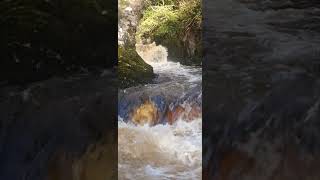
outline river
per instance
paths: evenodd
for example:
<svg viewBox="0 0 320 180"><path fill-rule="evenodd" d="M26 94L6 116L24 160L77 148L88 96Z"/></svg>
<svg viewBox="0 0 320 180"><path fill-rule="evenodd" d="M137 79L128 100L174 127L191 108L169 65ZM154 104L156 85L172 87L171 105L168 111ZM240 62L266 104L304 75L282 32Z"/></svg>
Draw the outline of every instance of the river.
<svg viewBox="0 0 320 180"><path fill-rule="evenodd" d="M150 84L119 90L118 137L118 176L120 180L131 179L147 180L170 179L201 179L202 175L202 107L202 71L200 67L186 66L180 64L176 62L171 62L166 60L150 62L146 61L153 66L157 78Z"/></svg>

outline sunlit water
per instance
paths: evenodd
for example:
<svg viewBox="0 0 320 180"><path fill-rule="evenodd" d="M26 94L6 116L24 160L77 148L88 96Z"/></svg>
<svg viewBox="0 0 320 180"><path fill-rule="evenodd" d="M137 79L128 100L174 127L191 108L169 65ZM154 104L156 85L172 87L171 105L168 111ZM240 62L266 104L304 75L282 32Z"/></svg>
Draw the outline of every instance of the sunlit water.
<svg viewBox="0 0 320 180"><path fill-rule="evenodd" d="M129 121L124 121L119 116L118 127L118 175L119 179L159 180L174 179L180 180L191 179L201 179L202 169L202 118L197 118L187 122L181 119L170 125L167 123L158 124L154 126L144 125L135 125ZM161 60L158 59L154 62L147 62L153 66L155 72L158 76L153 83L141 86L128 88L119 92L119 97L134 96L139 96L143 94L159 94L168 99L178 100L186 97L190 92L197 95L197 99L201 101L202 96L201 89L201 85L202 77L201 68L180 65L179 63Z"/></svg>

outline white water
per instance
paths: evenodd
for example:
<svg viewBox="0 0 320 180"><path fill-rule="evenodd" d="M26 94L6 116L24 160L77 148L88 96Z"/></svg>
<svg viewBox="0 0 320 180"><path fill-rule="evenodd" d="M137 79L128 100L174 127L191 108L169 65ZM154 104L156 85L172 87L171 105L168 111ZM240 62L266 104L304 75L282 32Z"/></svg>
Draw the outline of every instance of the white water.
<svg viewBox="0 0 320 180"><path fill-rule="evenodd" d="M160 179L201 179L202 155L202 142L201 138L202 126L201 120L196 120L188 123L183 121L179 121L173 125L162 125L160 124L152 127L146 126L136 126L119 121L118 125L119 129L118 141L119 145L119 155L118 159L119 163L118 168L119 174L119 179L139 179L143 180Z"/></svg>
<svg viewBox="0 0 320 180"><path fill-rule="evenodd" d="M137 52L145 62L149 63L150 65L163 64L167 62L168 53L166 48L160 45L156 45L154 41L153 43L147 44L136 44L136 48Z"/></svg>
<svg viewBox="0 0 320 180"><path fill-rule="evenodd" d="M201 179L202 169L202 119L197 118L190 122L187 122L182 119L179 120L172 125L166 124L159 124L151 127L147 125L141 126L137 126L129 122L123 122L119 117L118 126L118 178L122 180L132 179L147 180L165 180L169 179L182 180L194 180ZM175 62L167 61L167 53L165 47L151 45L152 48L144 48L145 52L138 51L145 61L153 66L155 72L158 76L156 83L137 87L129 88L123 91L126 93L139 95L139 92L148 93L158 92L171 95L178 98L183 96L191 89L197 86L201 86L201 82L202 78L201 69L196 67L187 67Z"/></svg>

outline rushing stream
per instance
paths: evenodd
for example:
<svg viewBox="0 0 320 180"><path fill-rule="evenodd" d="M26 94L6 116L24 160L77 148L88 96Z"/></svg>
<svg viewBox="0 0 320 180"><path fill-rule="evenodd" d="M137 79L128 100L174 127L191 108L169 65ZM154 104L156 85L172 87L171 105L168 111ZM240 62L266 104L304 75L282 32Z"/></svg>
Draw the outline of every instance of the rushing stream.
<svg viewBox="0 0 320 180"><path fill-rule="evenodd" d="M201 68L181 65L179 63L167 61L165 56L158 55L153 51L149 51L158 57L165 58L161 60L157 59L151 60L145 57L145 61L152 65L157 76L153 83L125 89L119 92L118 150L118 175L119 179L137 179L141 180L166 179L201 179L202 169L202 100L202 88L201 84L202 78L202 73ZM160 51L164 48L160 47ZM167 53L162 51L165 55Z"/></svg>

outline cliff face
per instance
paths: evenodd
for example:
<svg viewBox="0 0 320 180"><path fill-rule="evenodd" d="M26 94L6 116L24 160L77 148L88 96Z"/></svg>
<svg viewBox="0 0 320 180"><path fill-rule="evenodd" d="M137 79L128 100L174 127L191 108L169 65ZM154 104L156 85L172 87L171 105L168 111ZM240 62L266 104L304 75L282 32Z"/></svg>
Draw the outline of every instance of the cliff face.
<svg viewBox="0 0 320 180"><path fill-rule="evenodd" d="M264 180L279 179L318 179L320 175L315 167L319 166L320 145L319 136L320 110L319 106L320 94L319 71L320 63L319 59L320 45L319 16L320 18L319 4L315 1L273 1L255 0L249 1L239 0L218 0L214 1L204 1L204 50L205 56L203 69L204 73L204 136L204 179L259 179Z"/></svg>
<svg viewBox="0 0 320 180"><path fill-rule="evenodd" d="M136 51L135 47L136 41L136 34L138 22L141 17L142 10L144 6L144 0L125 1L123 0L119 2L118 9L119 9L118 38L118 45L119 43L118 53L119 63L118 61L119 71L118 70L119 78L119 82L120 88L124 88L132 86L143 83L150 82L154 76L152 67L148 64L140 57Z"/></svg>

